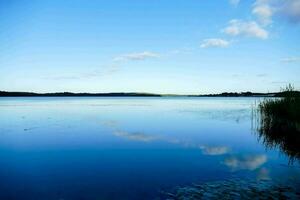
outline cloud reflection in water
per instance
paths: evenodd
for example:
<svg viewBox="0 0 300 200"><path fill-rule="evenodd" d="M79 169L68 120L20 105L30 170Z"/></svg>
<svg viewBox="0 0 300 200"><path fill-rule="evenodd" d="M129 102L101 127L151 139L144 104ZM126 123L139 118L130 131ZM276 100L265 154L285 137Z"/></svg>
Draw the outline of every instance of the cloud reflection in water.
<svg viewBox="0 0 300 200"><path fill-rule="evenodd" d="M256 179L259 180L269 180L271 179L269 174L269 170L268 169L263 167L264 168L262 168L258 170Z"/></svg>
<svg viewBox="0 0 300 200"><path fill-rule="evenodd" d="M224 164L232 170L234 171L241 170L254 170L258 168L262 165L267 161L267 156L265 155L250 155L246 156L241 156L243 157L233 156L229 157L224 160Z"/></svg>
<svg viewBox="0 0 300 200"><path fill-rule="evenodd" d="M177 138L169 138L157 136L146 134L142 132L130 132L118 129L118 122L113 120L107 120L102 122L101 123L101 124L110 128L113 129L113 135L135 141L149 142L153 141L158 140L173 144L177 144L184 147L193 148L200 148L203 154L212 156L223 155L228 153L232 150L229 147L225 146L210 146L194 143L196 142L184 141L183 141Z"/></svg>
<svg viewBox="0 0 300 200"><path fill-rule="evenodd" d="M146 133L138 132L132 132L132 133L124 131L115 131L113 134L116 136L118 136L126 138L130 140L138 141L149 142L157 139L157 137L145 134Z"/></svg>
<svg viewBox="0 0 300 200"><path fill-rule="evenodd" d="M230 150L230 148L226 146L211 146L213 147L207 146L200 146L200 150L201 149L203 154L206 155L213 155L211 156L218 155L222 155L227 154Z"/></svg>

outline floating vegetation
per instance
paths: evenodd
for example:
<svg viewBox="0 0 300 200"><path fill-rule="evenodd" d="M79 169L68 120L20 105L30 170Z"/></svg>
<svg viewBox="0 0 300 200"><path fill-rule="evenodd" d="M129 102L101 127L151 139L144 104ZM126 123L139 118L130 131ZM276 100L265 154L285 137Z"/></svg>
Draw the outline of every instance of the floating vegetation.
<svg viewBox="0 0 300 200"><path fill-rule="evenodd" d="M300 98L299 94L292 89L294 88L290 85L282 92L285 96L281 98L272 99L268 99L260 103L258 108L260 116L257 130L259 139L268 149L278 148L290 158L290 163L292 163L296 160L300 160Z"/></svg>
<svg viewBox="0 0 300 200"><path fill-rule="evenodd" d="M194 184L190 186L176 188L174 192L170 193L162 192L163 199L174 200L183 200L216 199L280 199L300 199L300 193L297 189L297 185L291 185L275 183L272 181L256 181L237 179L230 179L230 180L210 182L201 184Z"/></svg>

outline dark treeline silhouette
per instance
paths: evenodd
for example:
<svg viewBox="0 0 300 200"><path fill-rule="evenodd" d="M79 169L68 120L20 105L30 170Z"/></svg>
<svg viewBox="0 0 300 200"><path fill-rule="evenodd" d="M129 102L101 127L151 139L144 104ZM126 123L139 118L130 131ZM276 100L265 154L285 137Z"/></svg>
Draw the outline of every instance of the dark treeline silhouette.
<svg viewBox="0 0 300 200"><path fill-rule="evenodd" d="M213 96L211 97L215 96L230 97L244 97L261 96L275 96L275 93L260 93L244 92L239 93L235 92L223 92L225 93L215 94L199 95L200 96L208 96L206 97Z"/></svg>
<svg viewBox="0 0 300 200"><path fill-rule="evenodd" d="M167 94L169 95L162 94L140 93L124 93L120 92L116 93L73 93L69 92L51 93L45 93L23 92L14 92L0 91L0 97L90 97L143 97L155 97L172 96L193 97L284 97L288 94L286 92L268 93L264 93L242 92L239 93L235 92L226 92L218 94L214 94L192 95L185 95ZM300 92L298 91L293 91L295 96L300 96Z"/></svg>
<svg viewBox="0 0 300 200"><path fill-rule="evenodd" d="M127 97L125 96L131 97L129 96L135 97L133 96L140 97L144 97L142 96L149 97L155 97L162 96L157 94L139 93L73 93L69 92L55 93L42 93L22 92L12 92L0 91L0 97L90 97L106 97L123 96Z"/></svg>

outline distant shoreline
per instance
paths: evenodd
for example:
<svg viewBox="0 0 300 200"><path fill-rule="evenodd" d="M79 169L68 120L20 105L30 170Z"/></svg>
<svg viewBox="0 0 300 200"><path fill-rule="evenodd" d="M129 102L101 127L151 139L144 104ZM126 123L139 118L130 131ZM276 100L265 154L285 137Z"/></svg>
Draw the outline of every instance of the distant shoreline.
<svg viewBox="0 0 300 200"><path fill-rule="evenodd" d="M239 93L235 92L227 92L216 94L209 94L189 95L185 95L167 94L163 94L141 93L73 93L69 92L55 93L45 93L23 92L14 92L0 91L0 97L284 97L286 93L285 92L265 93L261 93L243 92ZM300 91L295 91L295 96L300 96Z"/></svg>

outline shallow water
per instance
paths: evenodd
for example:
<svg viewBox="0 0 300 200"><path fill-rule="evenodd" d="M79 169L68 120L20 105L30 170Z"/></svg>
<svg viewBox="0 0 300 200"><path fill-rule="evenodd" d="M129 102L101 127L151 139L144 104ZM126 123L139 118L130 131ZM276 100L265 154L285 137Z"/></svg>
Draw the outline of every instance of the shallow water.
<svg viewBox="0 0 300 200"><path fill-rule="evenodd" d="M174 187L206 182L227 180L232 178L290 182L300 183L300 169L299 162L289 165L289 158L277 149L267 149L258 139L255 129L255 119L253 119L253 109L262 98L220 98L185 98L181 97L175 98L144 97L134 98L98 98L84 97L76 98L70 97L0 98L0 199L156 199L160 198L161 191L172 191Z"/></svg>

